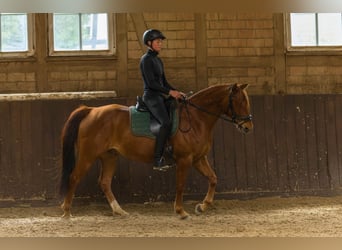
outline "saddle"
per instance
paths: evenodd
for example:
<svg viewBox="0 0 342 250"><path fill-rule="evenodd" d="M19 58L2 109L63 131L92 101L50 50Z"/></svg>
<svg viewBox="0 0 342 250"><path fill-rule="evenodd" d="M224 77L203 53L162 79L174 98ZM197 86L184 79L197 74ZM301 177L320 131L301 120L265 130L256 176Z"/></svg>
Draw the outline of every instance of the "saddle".
<svg viewBox="0 0 342 250"><path fill-rule="evenodd" d="M129 106L130 120L130 124L132 133L136 136L143 136L155 139L156 136L159 130L160 124L153 116L149 111L147 106L143 101L141 96L137 96L137 102L135 106ZM177 132L179 120L178 119L178 114L175 100L166 100L170 102L169 109L169 114L171 118L172 122L172 126L171 135L172 136Z"/></svg>
<svg viewBox="0 0 342 250"><path fill-rule="evenodd" d="M137 102L135 106L137 111L142 112L149 112L148 108L144 102L141 96L137 96Z"/></svg>

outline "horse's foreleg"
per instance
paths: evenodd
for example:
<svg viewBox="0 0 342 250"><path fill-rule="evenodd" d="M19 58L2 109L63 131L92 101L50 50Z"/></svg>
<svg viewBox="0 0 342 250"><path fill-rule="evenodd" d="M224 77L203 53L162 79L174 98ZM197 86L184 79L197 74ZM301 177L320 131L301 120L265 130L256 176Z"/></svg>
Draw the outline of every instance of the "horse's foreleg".
<svg viewBox="0 0 342 250"><path fill-rule="evenodd" d="M128 215L128 213L121 208L116 199L112 191L111 185L112 181L116 168L116 164L117 154L114 152L108 152L104 154L100 156L100 158L102 165L102 170L99 179L99 184L106 197L108 202L112 209L113 213L113 214L124 215Z"/></svg>
<svg viewBox="0 0 342 250"><path fill-rule="evenodd" d="M176 177L176 196L175 198L174 209L177 214L179 214L181 219L185 219L189 217L189 214L184 210L183 203L183 194L188 173L188 171L191 165L191 161L189 160L178 160L177 162Z"/></svg>
<svg viewBox="0 0 342 250"><path fill-rule="evenodd" d="M208 190L206 195L202 203L197 204L195 208L195 213L198 214L202 213L206 210L208 206L212 204L214 197L215 190L217 182L217 178L215 173L211 167L208 161L206 156L204 157L194 164L194 167L203 175L208 178Z"/></svg>

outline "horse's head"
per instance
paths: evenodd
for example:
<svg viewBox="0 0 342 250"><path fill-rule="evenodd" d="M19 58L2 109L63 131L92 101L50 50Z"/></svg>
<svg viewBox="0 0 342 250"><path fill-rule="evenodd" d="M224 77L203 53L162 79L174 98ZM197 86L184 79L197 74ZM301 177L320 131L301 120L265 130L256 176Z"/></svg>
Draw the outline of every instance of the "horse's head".
<svg viewBox="0 0 342 250"><path fill-rule="evenodd" d="M250 109L250 105L248 96L246 90L248 84L235 84L230 87L230 89L228 107L228 109L226 115L230 117L233 122L240 131L244 133L247 133L253 129L252 114L251 116Z"/></svg>
<svg viewBox="0 0 342 250"><path fill-rule="evenodd" d="M214 85L200 91L195 94L188 99L185 99L184 103L186 108L187 103L201 112L210 115L206 117L212 117L212 122L216 122L218 118L234 123L239 130L243 133L247 133L253 129L252 115L250 113L250 105L248 96L246 90L248 84L235 84L231 85L224 84L220 85ZM189 112L187 111L189 121L190 119ZM219 103L219 112L217 111ZM202 120L203 123L206 120ZM191 124L189 128L191 130Z"/></svg>

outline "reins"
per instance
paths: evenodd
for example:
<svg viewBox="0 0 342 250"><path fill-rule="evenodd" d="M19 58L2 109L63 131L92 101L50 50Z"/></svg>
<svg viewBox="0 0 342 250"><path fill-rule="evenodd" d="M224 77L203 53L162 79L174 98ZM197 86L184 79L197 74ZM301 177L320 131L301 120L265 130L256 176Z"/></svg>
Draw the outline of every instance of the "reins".
<svg viewBox="0 0 342 250"><path fill-rule="evenodd" d="M232 115L229 117L226 115L219 114L209 111L206 109L198 105L193 103L188 99L184 98L181 102L183 104L180 108L180 114L182 111L182 109L184 105L186 111L189 122L189 128L183 131L180 127L179 129L181 132L186 133L190 131L192 127L191 124L191 119L190 114L188 109L188 105L189 105L203 112L216 117L225 121L228 122L235 124L240 128L241 128L243 124L247 122L252 120L252 115L250 114L246 116L243 116L237 115L234 109L232 99L232 92L231 90L229 97L228 111L229 110L230 110Z"/></svg>
<svg viewBox="0 0 342 250"><path fill-rule="evenodd" d="M183 98L181 102L183 104L180 108L180 110L179 114L180 112L179 116L182 112L182 108L185 107L186 113L188 118L189 124L189 128L184 130L179 126L179 130L183 133L186 133L190 131L192 127L191 124L191 119L188 108L187 104L190 103L186 98L185 96L184 100Z"/></svg>

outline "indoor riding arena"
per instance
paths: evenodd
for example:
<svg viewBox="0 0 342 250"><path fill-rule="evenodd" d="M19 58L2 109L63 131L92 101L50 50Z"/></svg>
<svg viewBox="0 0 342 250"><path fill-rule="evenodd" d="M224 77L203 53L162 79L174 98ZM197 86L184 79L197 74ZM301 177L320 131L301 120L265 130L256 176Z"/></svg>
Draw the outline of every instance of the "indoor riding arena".
<svg viewBox="0 0 342 250"><path fill-rule="evenodd" d="M218 12L200 13L184 12L52 13L0 13L0 188L0 237L52 237L68 236L91 237L223 237L342 236L342 38L342 13L274 13L250 12L222 13ZM198 205L203 202L212 183L194 167L190 166L184 187L183 206L189 215L183 219L175 212L174 205L177 192L177 166L165 172L154 171L151 164L120 157L110 186L118 202L109 204L98 180L102 170L102 161L96 160L77 186L69 218L63 218L62 202L64 198L58 193L62 169L62 129L70 114L81 105L95 107L111 104L135 106L137 97L143 95L143 83L139 66L140 58L148 50L141 38L147 29L158 29L166 36L159 56L164 64L166 78L174 87L190 96L213 86L225 84L246 84L252 118L253 130L245 134L240 131L231 119L219 117L213 127L207 159L217 177L214 200L203 213ZM117 204L128 214L119 215L111 211ZM177 133L184 133L188 126L179 126ZM143 155L146 145L142 144L139 151ZM203 117L208 115L203 106Z"/></svg>

